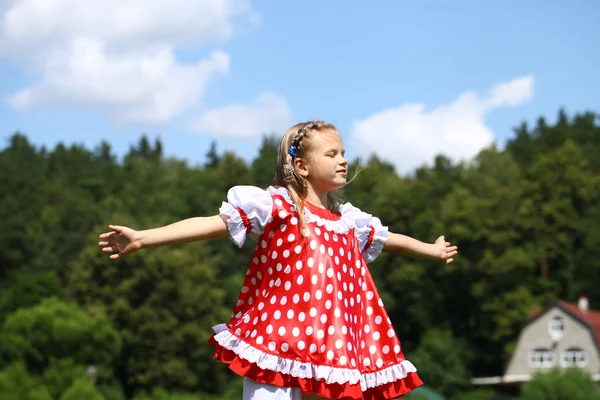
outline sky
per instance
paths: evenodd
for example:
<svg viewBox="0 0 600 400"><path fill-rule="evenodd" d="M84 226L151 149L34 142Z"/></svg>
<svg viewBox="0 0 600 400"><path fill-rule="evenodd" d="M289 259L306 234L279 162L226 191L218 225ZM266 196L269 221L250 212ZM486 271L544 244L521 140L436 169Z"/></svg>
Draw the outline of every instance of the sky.
<svg viewBox="0 0 600 400"><path fill-rule="evenodd" d="M81 144L92 149L106 139L120 157L144 134L162 141L166 155L188 160L192 164L202 163L212 141L216 141L219 152L233 151L249 161L255 157L264 134L282 135L289 126L305 120L328 120L338 128L350 159L365 158L374 153L394 164L399 174L408 174L420 165L430 165L436 154L444 154L456 161L472 159L482 149L494 143L501 147L523 121L533 124L542 116L552 123L561 107L570 115L586 111L600 112L599 2L594 0L504 1L423 1L379 0L367 1L183 0L0 0L0 148L17 131L24 133L34 145L52 148L58 143Z"/></svg>

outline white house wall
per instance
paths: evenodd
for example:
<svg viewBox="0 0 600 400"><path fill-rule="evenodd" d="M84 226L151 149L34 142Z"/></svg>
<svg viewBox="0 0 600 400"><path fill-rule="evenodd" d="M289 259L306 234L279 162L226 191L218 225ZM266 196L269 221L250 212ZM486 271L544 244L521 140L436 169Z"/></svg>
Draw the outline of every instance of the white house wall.
<svg viewBox="0 0 600 400"><path fill-rule="evenodd" d="M527 376L539 371L549 370L551 368L531 368L530 363L530 352L537 348L546 348L554 351L554 367L560 367L562 352L573 347L579 347L587 353L587 365L585 369L593 375L600 373L600 361L597 347L590 330L576 319L555 305L525 327L521 333L510 361L505 372L505 376ZM559 316L564 318L565 324L564 336L555 342L549 332L549 324L552 318Z"/></svg>

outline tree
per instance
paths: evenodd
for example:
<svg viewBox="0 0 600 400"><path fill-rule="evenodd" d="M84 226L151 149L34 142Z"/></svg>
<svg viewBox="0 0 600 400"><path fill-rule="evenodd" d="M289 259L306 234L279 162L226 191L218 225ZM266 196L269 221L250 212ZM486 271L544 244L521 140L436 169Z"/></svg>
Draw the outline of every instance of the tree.
<svg viewBox="0 0 600 400"><path fill-rule="evenodd" d="M442 299L454 299L439 305L438 309L444 313L436 315L436 319L449 320L456 335L466 338L477 355L473 368L477 368L478 374L498 374L508 355L504 350L516 337L520 327L533 307L537 306L552 287L541 281L536 273L535 245L523 239L514 221L527 198L523 188L525 180L520 167L510 154L492 148L483 151L477 156L472 165L465 169L460 181L444 199L442 205L442 222L448 237L458 244L461 254L455 263L443 268L438 268L440 278L437 290L443 290Z"/></svg>
<svg viewBox="0 0 600 400"><path fill-rule="evenodd" d="M217 145L215 141L212 141L210 147L210 148L206 155L207 160L206 164L206 168L211 169L215 168L219 165L220 161L220 157L218 154L217 149Z"/></svg>
<svg viewBox="0 0 600 400"><path fill-rule="evenodd" d="M93 385L92 380L88 374L85 366L81 364L76 364L71 358L64 358L60 359L51 359L49 364L42 374L41 379L48 391L52 396L54 398L58 398L72 390L74 385L78 387L81 386L79 382L84 382Z"/></svg>
<svg viewBox="0 0 600 400"><path fill-rule="evenodd" d="M257 156L252 163L250 168L252 184L262 188L266 188L274 183L275 170L276 168L279 143L279 139L274 136L264 136Z"/></svg>
<svg viewBox="0 0 600 400"><path fill-rule="evenodd" d="M55 274L51 272L46 272L42 273L22 273L17 275L9 288L0 293L0 325L5 317L21 308L26 308L36 305L44 299L50 297L63 297L63 291Z"/></svg>
<svg viewBox="0 0 600 400"><path fill-rule="evenodd" d="M41 374L57 360L68 359L79 365L94 365L98 368L100 377L108 379L112 377L111 366L120 350L121 342L119 334L102 314L90 315L73 303L69 303L55 298L47 298L35 306L20 309L9 315L0 328L0 366L23 361L32 374Z"/></svg>
<svg viewBox="0 0 600 400"><path fill-rule="evenodd" d="M106 400L98 391L92 382L88 379L82 379L74 382L72 386L64 392L64 393L60 398L60 400L78 400L82 399L91 400Z"/></svg>
<svg viewBox="0 0 600 400"><path fill-rule="evenodd" d="M16 268L27 268L35 251L28 243L29 238L27 231L30 222L35 220L38 215L37 211L44 202L44 196L40 194L40 188L44 188L45 172L45 160L22 133L15 133L9 140L9 146L0 153L0 188L0 241L0 286Z"/></svg>
<svg viewBox="0 0 600 400"><path fill-rule="evenodd" d="M565 370L560 370L556 369L550 372L538 373L528 382L523 387L520 400L596 400L600 399L600 392L598 387L593 381L588 373L582 370L574 368L570 368Z"/></svg>
<svg viewBox="0 0 600 400"><path fill-rule="evenodd" d="M595 199L594 191L598 180L588 168L588 164L579 146L568 139L564 144L539 157L527 171L527 180L524 186L524 199L517 215L516 221L523 240L532 244L530 251L534 254L539 268L539 276L547 281L552 274L555 282L560 283L560 289L557 295L563 298L572 298L577 295L573 290L575 264L573 257L575 250L581 239L579 228L582 212L591 205L590 200Z"/></svg>
<svg viewBox="0 0 600 400"><path fill-rule="evenodd" d="M22 387L39 387L55 400L69 390L86 366L86 349L102 346L90 332L70 325L84 325L102 332L112 327L124 344L102 362L108 377L98 380L98 392L107 400L121 400L145 393L149 396L197 396L209 399L239 398L241 381L212 359L212 348L206 344L212 325L225 321L236 300L255 244L251 239L240 250L227 238L165 249L148 250L118 262L109 262L96 246L98 236L108 221L141 229L164 225L187 217L215 215L232 185L248 184L268 186L275 166L278 138L264 136L258 156L249 163L232 152L218 153L214 142L204 166L190 167L185 160L164 157L161 141L141 137L120 162L105 141L91 151L82 146L59 144L52 149L36 148L23 134L15 133L0 152L0 368L5 379L23 383ZM372 155L357 178L337 193L341 198L378 217L390 230L432 242L441 233L460 248L460 256L450 265L414 260L395 254L384 253L369 267L408 358L426 375L436 350L430 336L443 343L448 332L472 351L472 359L457 355L471 375L499 375L521 326L532 309L561 299L575 301L582 292L588 294L591 308L600 308L600 296L594 284L600 279L600 129L598 114L586 112L569 116L561 109L554 125L541 118L532 126L520 125L504 149L491 145L470 161L457 164L442 155L407 176L399 176L391 164ZM61 342L46 342L58 323ZM489 393L461 392L460 397L484 398ZM19 322L11 332L3 329L9 318ZM89 322L102 315L107 315L104 323ZM349 168L350 179L358 163L354 160ZM18 391L14 398L30 395L28 391ZM25 369L20 376L16 366L21 363ZM108 334L106 347L114 349Z"/></svg>
<svg viewBox="0 0 600 400"><path fill-rule="evenodd" d="M208 393L217 393L226 382L224 367L210 362L213 350L207 343L212 331L211 327L228 320L228 312L223 303L224 292L216 280L216 274L203 243L169 247L135 253L118 262L112 261L98 251L95 241L90 237L89 244L71 264L71 290L74 298L91 312L106 313L122 335L123 347L115 366L115 373L127 396L159 386L169 390L202 390ZM115 218L130 226L140 226L125 218Z"/></svg>
<svg viewBox="0 0 600 400"><path fill-rule="evenodd" d="M15 363L4 369L0 369L0 400L53 400L51 395L38 378L33 377L29 375L25 366L23 363Z"/></svg>
<svg viewBox="0 0 600 400"><path fill-rule="evenodd" d="M457 395L469 386L469 374L466 366L466 362L470 357L466 347L461 341L454 338L450 330L442 330L433 328L429 330L424 334L418 349L411 354L410 358L417 368L420 377L426 384L447 397L451 397Z"/></svg>

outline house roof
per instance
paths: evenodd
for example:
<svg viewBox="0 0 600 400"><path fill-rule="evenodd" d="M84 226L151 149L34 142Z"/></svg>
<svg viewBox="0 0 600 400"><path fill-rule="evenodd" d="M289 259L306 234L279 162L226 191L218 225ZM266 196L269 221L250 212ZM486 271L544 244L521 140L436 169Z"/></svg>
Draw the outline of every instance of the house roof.
<svg viewBox="0 0 600 400"><path fill-rule="evenodd" d="M575 317L581 320L591 329L596 341L597 346L600 348L600 312L593 310L589 309L585 312L581 311L576 304L560 300L559 299L558 303L562 308Z"/></svg>
<svg viewBox="0 0 600 400"><path fill-rule="evenodd" d="M577 304L561 300L557 300L553 306L557 306L578 320L583 324L589 327L596 341L596 344L600 350L600 312L590 309L588 311L584 312L580 310ZM545 310L539 309L535 309L530 314L530 319L534 319L540 315Z"/></svg>

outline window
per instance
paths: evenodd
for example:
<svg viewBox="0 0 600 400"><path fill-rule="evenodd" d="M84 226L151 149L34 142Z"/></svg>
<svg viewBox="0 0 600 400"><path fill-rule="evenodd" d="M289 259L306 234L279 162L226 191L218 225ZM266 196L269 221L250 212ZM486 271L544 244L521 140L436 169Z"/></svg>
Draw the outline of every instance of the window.
<svg viewBox="0 0 600 400"><path fill-rule="evenodd" d="M551 350L543 348L538 348L533 350L530 354L530 366L533 368L550 368L554 366L555 360L554 352Z"/></svg>
<svg viewBox="0 0 600 400"><path fill-rule="evenodd" d="M558 340L562 338L564 334L565 330L565 323L564 318L560 317L561 316L557 316L552 318L549 322L549 333L553 340Z"/></svg>
<svg viewBox="0 0 600 400"><path fill-rule="evenodd" d="M561 367L571 367L575 366L580 367L586 367L588 363L587 353L581 348L570 348L562 353L561 360Z"/></svg>

